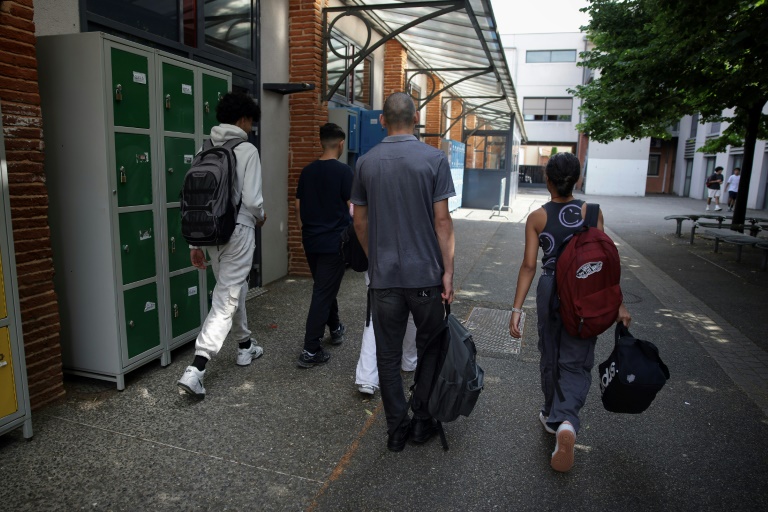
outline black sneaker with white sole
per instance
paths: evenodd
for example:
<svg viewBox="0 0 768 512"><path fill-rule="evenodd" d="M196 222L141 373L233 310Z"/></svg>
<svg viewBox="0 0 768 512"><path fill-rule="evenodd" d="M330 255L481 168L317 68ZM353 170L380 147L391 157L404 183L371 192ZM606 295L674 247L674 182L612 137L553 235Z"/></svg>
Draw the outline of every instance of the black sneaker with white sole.
<svg viewBox="0 0 768 512"><path fill-rule="evenodd" d="M338 328L331 332L330 344L334 345L339 345L343 343L344 339L344 335L346 331L346 326L340 323Z"/></svg>
<svg viewBox="0 0 768 512"><path fill-rule="evenodd" d="M301 368L309 368L326 363L330 358L332 356L321 348L313 355L309 354L306 350L299 356L297 365Z"/></svg>

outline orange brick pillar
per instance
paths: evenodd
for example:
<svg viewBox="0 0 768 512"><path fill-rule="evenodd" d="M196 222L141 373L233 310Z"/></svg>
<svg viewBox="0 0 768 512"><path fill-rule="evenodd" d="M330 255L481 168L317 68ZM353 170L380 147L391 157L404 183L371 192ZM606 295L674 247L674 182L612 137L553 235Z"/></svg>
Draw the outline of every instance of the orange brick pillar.
<svg viewBox="0 0 768 512"><path fill-rule="evenodd" d="M302 169L320 156L319 129L328 120L327 103L322 98L322 54L324 47L322 32L322 9L325 4L324 0L290 0L289 8L290 16L290 82L307 82L315 84L316 90L311 93L298 93L290 96L289 172L288 177L288 233L289 275L310 276L301 240L301 232L295 217L295 192Z"/></svg>
<svg viewBox="0 0 768 512"><path fill-rule="evenodd" d="M62 372L58 304L53 285L54 274L48 215L48 196L45 183L42 124L37 72L35 27L33 20L33 0L3 1L0 10L0 95L9 183L10 201L20 305L31 407L36 409L64 395Z"/></svg>
<svg viewBox="0 0 768 512"><path fill-rule="evenodd" d="M425 129L426 133L434 134L442 132L442 119L443 115L442 108L442 93L433 98L426 106L426 120L422 120L422 124L426 124ZM441 137L426 137L424 142L440 149ZM437 76L433 75L434 83L434 89L430 90L429 95L442 89L443 85L442 81ZM428 80L429 84L433 80Z"/></svg>
<svg viewBox="0 0 768 512"><path fill-rule="evenodd" d="M400 42L395 39L391 39L385 43L384 69L383 78L383 101L392 94L396 92L405 92L405 70L407 66L407 52Z"/></svg>

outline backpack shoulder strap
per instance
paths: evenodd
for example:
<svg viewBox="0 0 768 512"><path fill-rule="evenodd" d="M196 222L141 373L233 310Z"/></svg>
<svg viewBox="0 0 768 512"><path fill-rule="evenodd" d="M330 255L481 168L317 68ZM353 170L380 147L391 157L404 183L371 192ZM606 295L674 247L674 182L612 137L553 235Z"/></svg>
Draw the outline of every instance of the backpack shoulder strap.
<svg viewBox="0 0 768 512"><path fill-rule="evenodd" d="M587 211L586 215L585 222L586 227L598 227L599 213L600 208L599 204L595 204L589 203L587 206Z"/></svg>

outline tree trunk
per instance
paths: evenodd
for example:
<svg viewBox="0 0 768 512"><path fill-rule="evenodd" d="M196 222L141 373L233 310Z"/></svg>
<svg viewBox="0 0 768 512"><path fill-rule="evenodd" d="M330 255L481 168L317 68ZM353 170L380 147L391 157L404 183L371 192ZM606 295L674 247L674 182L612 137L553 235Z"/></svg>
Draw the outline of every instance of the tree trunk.
<svg viewBox="0 0 768 512"><path fill-rule="evenodd" d="M744 225L746 214L746 208L748 197L756 144L762 111L765 102L753 106L748 110L748 118L744 146L744 155L741 170L741 175L738 193L738 198L735 205L732 223L734 225Z"/></svg>

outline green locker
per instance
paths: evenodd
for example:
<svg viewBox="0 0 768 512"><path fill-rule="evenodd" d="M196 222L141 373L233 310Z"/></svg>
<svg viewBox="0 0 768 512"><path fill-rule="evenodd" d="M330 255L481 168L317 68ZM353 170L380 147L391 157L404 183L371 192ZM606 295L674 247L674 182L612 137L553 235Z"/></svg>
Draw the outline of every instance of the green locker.
<svg viewBox="0 0 768 512"><path fill-rule="evenodd" d="M202 322L200 303L199 273L196 269L186 273L171 277L170 282L171 309L172 325L172 337L175 338L184 334L192 331L200 327Z"/></svg>
<svg viewBox="0 0 768 512"><path fill-rule="evenodd" d="M181 190L185 174L191 166L196 150L194 139L171 137L164 137L166 201L169 203L179 202Z"/></svg>
<svg viewBox="0 0 768 512"><path fill-rule="evenodd" d="M180 207L167 208L167 217L168 235L167 239L169 259L169 271L172 272L191 266L189 246L182 236L181 227Z"/></svg>
<svg viewBox="0 0 768 512"><path fill-rule="evenodd" d="M161 345L161 338L158 308L158 298L156 285L153 283L124 291L125 329L127 336L127 350L128 358L133 358L141 354Z"/></svg>
<svg viewBox="0 0 768 512"><path fill-rule="evenodd" d="M218 124L216 117L216 107L220 98L229 91L229 85L226 79L205 73L202 73L203 104L203 135L210 135L210 129Z"/></svg>
<svg viewBox="0 0 768 512"><path fill-rule="evenodd" d="M152 203L153 191L152 183L153 177L151 157L152 149L149 135L117 132L114 136L114 144L116 157L115 165L119 207L147 205Z"/></svg>
<svg viewBox="0 0 768 512"><path fill-rule="evenodd" d="M195 130L194 92L193 88L194 80L194 70L162 62L162 95L164 126L164 131L187 133L194 134Z"/></svg>
<svg viewBox="0 0 768 512"><path fill-rule="evenodd" d="M156 273L155 258L155 242L153 218L153 211L138 211L140 212L120 213L119 216L122 278L123 284L127 284L149 278L154 277Z"/></svg>
<svg viewBox="0 0 768 512"><path fill-rule="evenodd" d="M149 60L147 56L141 55L122 49L113 47L110 49L112 66L111 73L114 124L118 126L150 129L149 86L150 82L153 78L149 72Z"/></svg>
<svg viewBox="0 0 768 512"><path fill-rule="evenodd" d="M180 234L179 195L185 174L204 139L204 80L213 98L228 91L232 76L222 70L98 32L38 37L38 74L46 128L46 162L56 290L62 305L62 360L66 372L114 381L123 390L125 373L156 359L169 365L172 349L196 338L205 309L206 277L191 265L188 245ZM211 109L215 124L215 101Z"/></svg>

